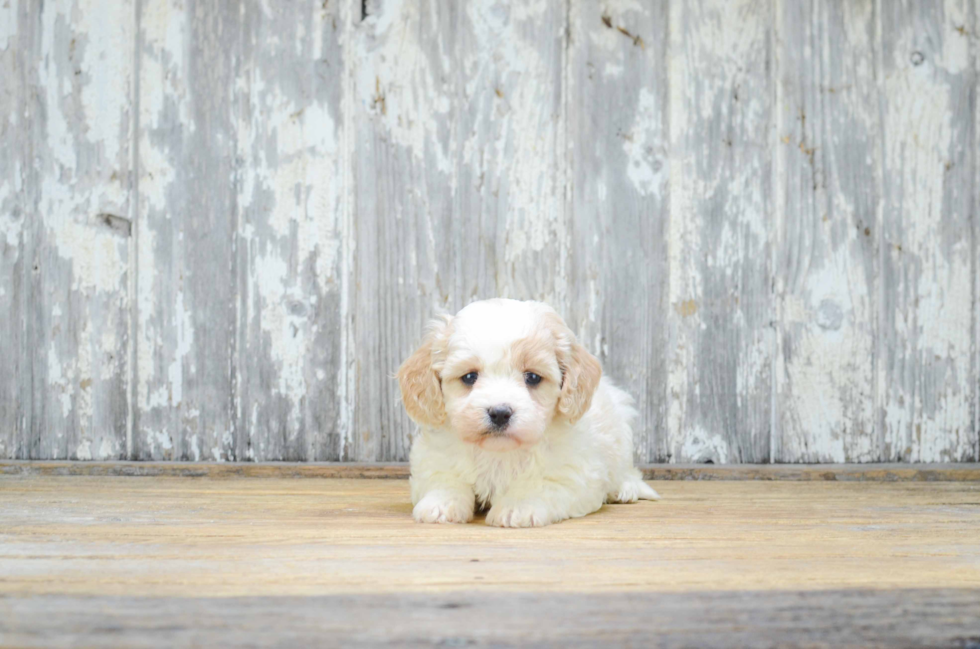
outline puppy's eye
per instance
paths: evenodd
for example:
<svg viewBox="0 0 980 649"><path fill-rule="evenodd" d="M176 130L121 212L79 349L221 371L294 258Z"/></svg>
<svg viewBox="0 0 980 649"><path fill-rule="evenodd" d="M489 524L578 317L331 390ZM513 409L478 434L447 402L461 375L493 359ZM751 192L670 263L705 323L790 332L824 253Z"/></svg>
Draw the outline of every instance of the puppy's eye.
<svg viewBox="0 0 980 649"><path fill-rule="evenodd" d="M524 378L526 385L531 386L535 386L539 384L542 380L541 376L533 372L527 372L524 374Z"/></svg>
<svg viewBox="0 0 980 649"><path fill-rule="evenodd" d="M473 385L477 380L478 376L478 372L470 372L461 377L462 382L467 385Z"/></svg>

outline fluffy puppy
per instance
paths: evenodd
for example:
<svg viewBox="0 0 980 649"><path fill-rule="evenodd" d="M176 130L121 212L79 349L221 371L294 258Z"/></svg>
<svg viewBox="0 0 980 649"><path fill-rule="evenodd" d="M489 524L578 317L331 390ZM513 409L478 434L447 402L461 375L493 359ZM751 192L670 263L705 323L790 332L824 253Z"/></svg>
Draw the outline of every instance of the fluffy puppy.
<svg viewBox="0 0 980 649"><path fill-rule="evenodd" d="M639 499L659 499L633 465L632 421L636 414L631 397L602 377L601 365L578 341L553 309L540 302L493 299L469 304L454 317L447 316L433 323L422 344L399 369L398 378L406 411L421 429L411 449L411 489L415 521L429 523L465 523L472 520L476 504L487 510L486 523L506 527L542 526L595 512L606 502L634 502Z"/></svg>

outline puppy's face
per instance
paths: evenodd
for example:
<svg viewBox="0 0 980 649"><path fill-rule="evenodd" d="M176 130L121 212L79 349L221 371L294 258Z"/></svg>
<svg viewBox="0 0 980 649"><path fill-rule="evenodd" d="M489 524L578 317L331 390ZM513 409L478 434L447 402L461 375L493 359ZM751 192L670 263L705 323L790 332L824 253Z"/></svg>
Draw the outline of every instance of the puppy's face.
<svg viewBox="0 0 980 649"><path fill-rule="evenodd" d="M401 367L398 374L404 402L409 415L420 425L450 429L463 440L487 450L502 451L538 444L556 416L574 422L587 411L601 375L599 362L579 344L557 314L548 305L510 300L489 300L470 304L454 317L435 323L423 344Z"/></svg>

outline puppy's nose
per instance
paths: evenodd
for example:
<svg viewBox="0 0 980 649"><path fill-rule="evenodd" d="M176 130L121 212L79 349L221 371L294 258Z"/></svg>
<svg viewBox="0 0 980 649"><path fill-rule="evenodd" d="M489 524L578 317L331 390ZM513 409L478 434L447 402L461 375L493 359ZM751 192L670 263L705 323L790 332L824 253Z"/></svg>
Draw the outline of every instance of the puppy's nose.
<svg viewBox="0 0 980 649"><path fill-rule="evenodd" d="M488 415L491 422L495 428L500 429L506 428L513 413L512 408L506 405L498 405L488 408Z"/></svg>

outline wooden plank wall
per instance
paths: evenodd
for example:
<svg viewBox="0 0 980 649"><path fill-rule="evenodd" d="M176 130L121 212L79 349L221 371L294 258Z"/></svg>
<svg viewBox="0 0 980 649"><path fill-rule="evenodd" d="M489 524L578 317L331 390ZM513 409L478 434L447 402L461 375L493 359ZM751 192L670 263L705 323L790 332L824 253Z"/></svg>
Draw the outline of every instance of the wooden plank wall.
<svg viewBox="0 0 980 649"><path fill-rule="evenodd" d="M638 402L637 456L640 461L785 462L963 461L980 460L980 264L976 0L921 2L872 0L600 1L289 0L285 2L190 0L9 0L0 6L0 454L1 458L195 460L405 460L412 432L391 377L432 315L490 295L548 300Z"/></svg>

